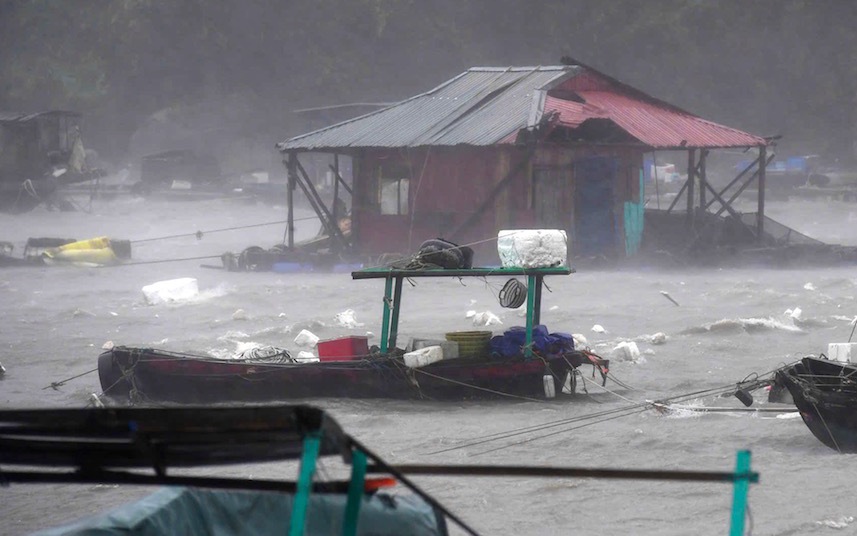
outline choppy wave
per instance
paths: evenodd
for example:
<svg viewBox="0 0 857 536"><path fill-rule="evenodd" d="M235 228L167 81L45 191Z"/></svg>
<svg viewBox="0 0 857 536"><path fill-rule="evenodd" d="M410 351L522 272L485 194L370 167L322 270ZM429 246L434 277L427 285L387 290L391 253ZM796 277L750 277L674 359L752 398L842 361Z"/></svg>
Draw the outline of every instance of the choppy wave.
<svg viewBox="0 0 857 536"><path fill-rule="evenodd" d="M770 331L783 331L797 333L802 333L805 331L793 324L784 322L771 317L765 318L750 318L722 319L709 324L687 328L679 332L682 334L694 334L736 332L745 332L750 333Z"/></svg>

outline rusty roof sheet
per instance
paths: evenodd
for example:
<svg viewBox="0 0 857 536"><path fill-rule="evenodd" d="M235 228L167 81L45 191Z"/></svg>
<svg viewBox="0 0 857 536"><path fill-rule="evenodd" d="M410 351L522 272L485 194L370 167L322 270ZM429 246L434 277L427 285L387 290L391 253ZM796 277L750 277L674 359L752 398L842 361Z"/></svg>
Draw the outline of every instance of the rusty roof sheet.
<svg viewBox="0 0 857 536"><path fill-rule="evenodd" d="M609 119L643 144L655 148L703 147L708 148L766 145L764 138L702 119L614 80L588 67L574 66L537 66L539 67L472 68L430 91L365 115L289 139L277 145L280 150L319 150L366 147L404 147L465 145L482 146L513 142L521 129L534 126L547 114L567 128L576 128L589 119ZM609 82L606 90L580 90L575 92L580 102L548 95L550 90L586 71Z"/></svg>
<svg viewBox="0 0 857 536"><path fill-rule="evenodd" d="M559 122L573 128L592 118L609 119L643 144L656 148L670 148L685 147L708 148L742 147L766 145L764 138L706 120L673 107L661 105L657 102L636 98L622 92L604 91L577 91L584 103L573 103L576 107L569 107L569 102L548 97L544 111L559 111Z"/></svg>

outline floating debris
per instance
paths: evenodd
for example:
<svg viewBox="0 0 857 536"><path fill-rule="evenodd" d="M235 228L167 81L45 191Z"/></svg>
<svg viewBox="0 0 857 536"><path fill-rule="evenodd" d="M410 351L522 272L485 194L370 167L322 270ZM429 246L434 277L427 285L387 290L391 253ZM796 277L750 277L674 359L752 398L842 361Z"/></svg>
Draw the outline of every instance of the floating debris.
<svg viewBox="0 0 857 536"><path fill-rule="evenodd" d="M673 299L667 291L660 291L661 295L662 295L675 305L680 307L680 304L674 299Z"/></svg>

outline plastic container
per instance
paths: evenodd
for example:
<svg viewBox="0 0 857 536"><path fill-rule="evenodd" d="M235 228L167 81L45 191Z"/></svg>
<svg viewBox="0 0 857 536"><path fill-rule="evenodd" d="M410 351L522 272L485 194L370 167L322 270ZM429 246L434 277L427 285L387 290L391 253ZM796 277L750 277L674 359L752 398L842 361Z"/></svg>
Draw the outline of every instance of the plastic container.
<svg viewBox="0 0 857 536"><path fill-rule="evenodd" d="M459 344L454 341L445 340L427 339L413 338L410 346L413 350L417 350L431 346L440 346L442 350L444 359L453 359L459 357Z"/></svg>
<svg viewBox="0 0 857 536"><path fill-rule="evenodd" d="M453 341L458 343L458 349L459 357L464 358L468 358L486 356L490 353L490 340L492 335L492 331L462 331L458 332L445 333L445 338L449 341Z"/></svg>
<svg viewBox="0 0 857 536"><path fill-rule="evenodd" d="M827 356L830 360L849 363L855 360L852 358L857 358L857 343L830 343L828 346L828 351Z"/></svg>
<svg viewBox="0 0 857 536"><path fill-rule="evenodd" d="M320 341L317 344L318 357L320 361L342 361L357 360L365 358L369 353L367 336L351 336L347 337Z"/></svg>

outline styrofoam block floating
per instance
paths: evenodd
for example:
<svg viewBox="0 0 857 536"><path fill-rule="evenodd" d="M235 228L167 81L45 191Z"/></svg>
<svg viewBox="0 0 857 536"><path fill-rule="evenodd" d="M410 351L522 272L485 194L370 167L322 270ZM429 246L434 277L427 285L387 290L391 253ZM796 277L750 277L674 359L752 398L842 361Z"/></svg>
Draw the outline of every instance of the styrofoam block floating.
<svg viewBox="0 0 857 536"><path fill-rule="evenodd" d="M444 358L443 351L441 346L428 346L423 348L406 353L403 356L405 365L410 368L415 368L422 367L441 360Z"/></svg>
<svg viewBox="0 0 857 536"><path fill-rule="evenodd" d="M296 337L294 341L297 346L304 347L315 347L319 341L319 337L304 328Z"/></svg>
<svg viewBox="0 0 857 536"><path fill-rule="evenodd" d="M528 229L526 230L501 230L498 234L497 247L502 266L506 267L537 268L565 266L568 260L567 237L565 230L551 229L540 229L534 230Z"/></svg>
<svg viewBox="0 0 857 536"><path fill-rule="evenodd" d="M151 305L181 301L196 297L199 293L197 279L193 278L179 278L170 280L160 281L143 287L142 290L146 302Z"/></svg>

